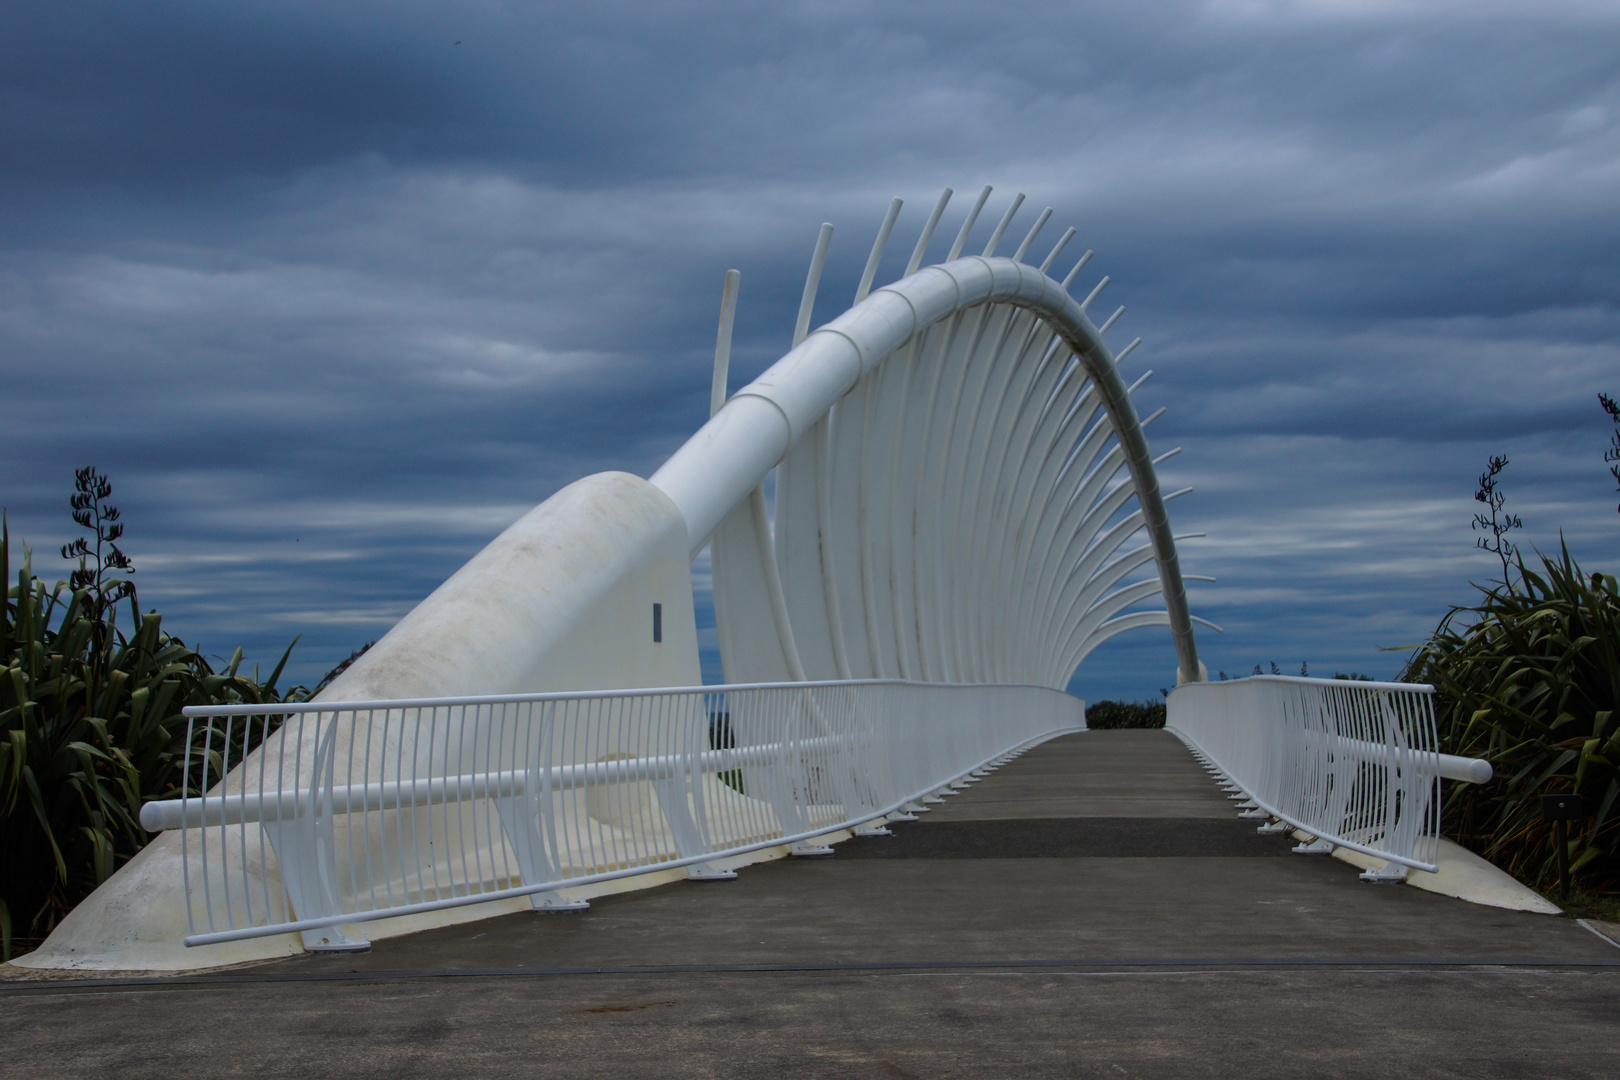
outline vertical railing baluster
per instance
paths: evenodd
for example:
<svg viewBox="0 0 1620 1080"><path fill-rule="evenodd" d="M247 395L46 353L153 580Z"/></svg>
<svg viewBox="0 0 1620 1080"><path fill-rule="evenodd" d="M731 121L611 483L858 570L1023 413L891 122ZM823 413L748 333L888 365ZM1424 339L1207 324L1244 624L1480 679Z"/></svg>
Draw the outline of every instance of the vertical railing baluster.
<svg viewBox="0 0 1620 1080"><path fill-rule="evenodd" d="M308 948L364 948L365 939L334 928L371 919L526 893L547 911L586 906L557 900L555 890L675 865L701 869L713 858L792 840L813 855L815 836L872 822L934 791L961 787L1034 738L1074 728L1079 709L1058 691L1029 687L957 686L845 680L806 684L284 706L286 720L272 740L269 709L205 709L205 731L188 715L187 756L175 825L204 832L197 860L186 843L181 860L187 883L188 944L284 931L297 920ZM241 867L253 823L259 825L260 864L280 863L285 912L278 916L266 875ZM263 750L239 789L206 795L215 773L245 761L255 721ZM194 885L206 917L196 919ZM219 828L216 853L206 837Z"/></svg>

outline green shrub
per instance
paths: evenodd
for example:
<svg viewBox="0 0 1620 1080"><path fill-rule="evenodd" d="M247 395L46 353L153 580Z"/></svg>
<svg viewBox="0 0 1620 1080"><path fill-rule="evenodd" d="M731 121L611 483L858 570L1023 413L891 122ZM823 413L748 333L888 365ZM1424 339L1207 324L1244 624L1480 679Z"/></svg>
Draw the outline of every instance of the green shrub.
<svg viewBox="0 0 1620 1080"><path fill-rule="evenodd" d="M1607 891L1620 884L1620 739L1615 710L1620 691L1620 603L1614 575L1585 575L1565 549L1558 560L1541 557L1542 573L1531 572L1519 561L1520 585L1485 590L1478 606L1454 608L1410 659L1399 679L1434 684L1440 740L1444 752L1487 758L1497 773L1489 785L1447 785L1443 816L1447 833L1532 885L1546 886L1557 876L1551 825L1540 820L1540 796L1574 791L1586 797L1595 812L1588 821L1571 823L1571 863L1586 888Z"/></svg>
<svg viewBox="0 0 1620 1080"><path fill-rule="evenodd" d="M1087 727L1091 730L1164 728L1166 721L1166 704L1162 701L1123 702L1119 701L1100 701L1087 705L1085 716Z"/></svg>
<svg viewBox="0 0 1620 1080"><path fill-rule="evenodd" d="M107 580L98 573L85 577L83 557L73 587L63 581L50 588L33 574L27 549L13 584L8 530L0 521L0 571L8 585L0 627L0 913L0 946L9 959L13 929L29 936L47 934L73 906L143 848L149 837L137 822L141 802L177 794L186 760L186 720L179 713L187 705L279 701L275 687L287 654L264 684L238 673L240 649L219 673L194 649L162 630L158 613L141 614L127 581ZM129 629L119 625L119 611L127 611ZM200 722L193 738L200 745L205 733ZM287 700L304 697L302 688L293 688ZM228 766L215 751L213 769Z"/></svg>

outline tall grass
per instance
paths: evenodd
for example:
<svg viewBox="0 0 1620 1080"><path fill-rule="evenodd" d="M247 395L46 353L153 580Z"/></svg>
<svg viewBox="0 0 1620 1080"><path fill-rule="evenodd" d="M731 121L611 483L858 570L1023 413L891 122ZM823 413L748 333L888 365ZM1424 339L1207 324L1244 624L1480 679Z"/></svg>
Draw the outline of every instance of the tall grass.
<svg viewBox="0 0 1620 1080"><path fill-rule="evenodd" d="M280 701L276 688L287 654L263 684L239 672L240 649L221 672L179 638L164 632L157 612L140 613L132 592L117 583L82 579L49 587L33 574L26 549L13 584L9 530L0 521L0 574L8 584L0 628L0 915L0 950L9 959L14 931L31 937L48 933L73 906L143 847L149 838L137 820L142 801L176 794L186 762L186 723L179 710L190 704L257 703ZM287 700L305 696L296 687ZM229 767L216 757L212 768Z"/></svg>
<svg viewBox="0 0 1620 1080"><path fill-rule="evenodd" d="M1488 785L1450 785L1442 815L1449 833L1528 883L1545 887L1557 876L1551 825L1540 818L1540 795L1575 791L1587 798L1595 813L1570 829L1571 864L1585 887L1608 892L1620 887L1620 732L1615 707L1620 697L1620 601L1614 575L1585 574L1564 548L1558 560L1542 556L1540 573L1518 562L1519 585L1485 589L1479 605L1454 608L1410 659L1400 679L1436 685L1439 732L1445 752L1488 758L1498 777Z"/></svg>

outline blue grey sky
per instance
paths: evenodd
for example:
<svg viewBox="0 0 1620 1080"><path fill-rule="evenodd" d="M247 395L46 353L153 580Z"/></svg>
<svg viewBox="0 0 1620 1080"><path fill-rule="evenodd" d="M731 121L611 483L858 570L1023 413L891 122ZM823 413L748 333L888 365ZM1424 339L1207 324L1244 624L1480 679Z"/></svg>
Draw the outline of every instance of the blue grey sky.
<svg viewBox="0 0 1620 1080"><path fill-rule="evenodd" d="M502 528L567 482L607 468L647 475L704 419L722 273L743 271L734 381L750 378L784 352L818 224L837 225L816 320L843 310L889 198L907 200L880 280L896 276L940 187L959 191L940 234L952 233L979 185L995 184L983 234L1016 191L1078 233L1127 315L1113 337L1144 337L1125 374L1156 371L1138 400L1169 411L1149 430L1153 449L1186 448L1163 468L1176 530L1209 534L1184 546L1184 569L1220 579L1191 588L1193 611L1227 628L1199 638L1210 671L1248 672L1256 662L1392 676L1409 644L1497 570L1469 530L1474 482L1490 453L1512 458L1502 482L1528 547L1569 547L1591 569L1620 570L1620 524L1598 391L1620 394L1620 8L1612 3L1226 0L1206 3L479 3L23 2L0 6L0 499L43 576L60 576L73 468L92 463L113 478L143 603L186 640L267 665L300 633L291 675L308 683L398 618ZM1115 640L1084 664L1073 687L1089 698L1153 696L1174 677L1168 633L1148 629ZM699 562L700 623L713 627Z"/></svg>

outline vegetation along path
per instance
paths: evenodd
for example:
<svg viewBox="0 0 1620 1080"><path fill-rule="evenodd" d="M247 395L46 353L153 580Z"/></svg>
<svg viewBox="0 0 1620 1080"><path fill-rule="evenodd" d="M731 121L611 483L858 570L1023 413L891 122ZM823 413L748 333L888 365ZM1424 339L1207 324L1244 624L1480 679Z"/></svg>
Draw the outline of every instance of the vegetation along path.
<svg viewBox="0 0 1620 1080"><path fill-rule="evenodd" d="M227 1076L584 1076L1207 1076L1388 1076L1392 1060L1431 1076L1614 1076L1620 1069L1620 951L1569 919L1491 909L1402 886L1369 886L1339 860L1291 854L1292 841L1256 834L1174 738L1160 731L1100 731L1058 739L1028 753L890 836L846 840L833 856L748 866L735 882L689 882L598 899L581 915L514 915L377 943L369 954L309 957L199 978L0 983L0 1075Z"/></svg>

